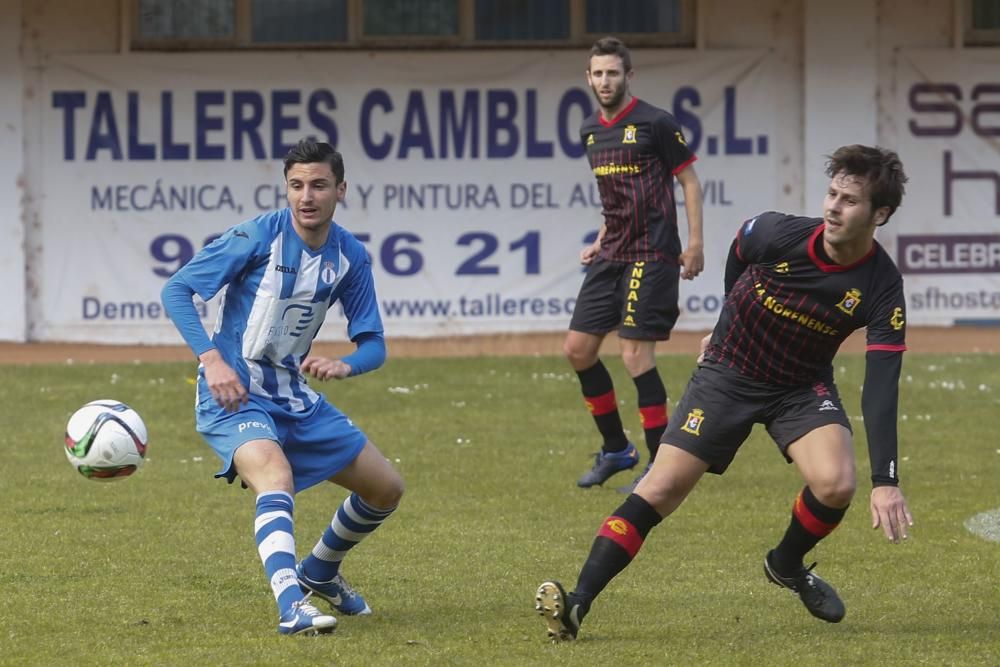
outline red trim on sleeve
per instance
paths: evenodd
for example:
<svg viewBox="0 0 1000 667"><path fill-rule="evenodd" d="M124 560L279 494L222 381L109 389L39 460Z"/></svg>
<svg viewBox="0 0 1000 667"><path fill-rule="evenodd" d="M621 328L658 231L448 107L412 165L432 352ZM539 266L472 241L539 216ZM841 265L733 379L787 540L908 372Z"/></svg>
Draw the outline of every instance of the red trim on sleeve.
<svg viewBox="0 0 1000 667"><path fill-rule="evenodd" d="M628 554L630 558L634 558L644 541L638 530L635 526L625 519L617 516L610 516L602 525L598 533L598 537L605 537L611 540L623 548Z"/></svg>
<svg viewBox="0 0 1000 667"><path fill-rule="evenodd" d="M871 344L866 346L866 351L878 351L901 352L908 350L905 344L898 344L894 345L888 344Z"/></svg>
<svg viewBox="0 0 1000 667"><path fill-rule="evenodd" d="M696 155L692 155L689 159L677 167L671 172L675 176L682 171L688 166L695 162L698 159Z"/></svg>
<svg viewBox="0 0 1000 667"><path fill-rule="evenodd" d="M597 117L600 123L605 127L612 127L626 115L636 106L639 100L635 97L633 97L632 101L620 112L610 120L605 119L602 113L598 112Z"/></svg>

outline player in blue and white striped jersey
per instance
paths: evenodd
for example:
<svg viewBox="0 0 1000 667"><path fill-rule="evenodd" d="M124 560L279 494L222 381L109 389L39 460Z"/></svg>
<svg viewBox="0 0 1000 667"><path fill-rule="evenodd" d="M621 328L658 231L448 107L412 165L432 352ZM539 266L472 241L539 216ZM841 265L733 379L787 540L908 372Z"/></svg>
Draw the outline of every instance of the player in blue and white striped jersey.
<svg viewBox="0 0 1000 667"><path fill-rule="evenodd" d="M314 593L345 615L372 613L366 602L345 582L338 569L347 552L391 515L403 493L403 479L360 429L306 382L306 374L318 380L342 379L379 368L384 363L386 351L370 262L366 250L355 237L332 221L336 206L346 195L343 158L328 144L303 139L283 160L289 207L238 224L201 251L166 283L162 296L166 310L200 362L196 402L196 427L223 462L217 477L239 478L257 494L255 529L258 550L279 608L279 633L331 633L337 621L305 601ZM351 491L309 556L296 565L293 520L294 494L327 479ZM356 351L340 360L309 356L311 345L330 307L340 301ZM226 288L213 335L209 338L200 322L191 297L211 298Z"/></svg>

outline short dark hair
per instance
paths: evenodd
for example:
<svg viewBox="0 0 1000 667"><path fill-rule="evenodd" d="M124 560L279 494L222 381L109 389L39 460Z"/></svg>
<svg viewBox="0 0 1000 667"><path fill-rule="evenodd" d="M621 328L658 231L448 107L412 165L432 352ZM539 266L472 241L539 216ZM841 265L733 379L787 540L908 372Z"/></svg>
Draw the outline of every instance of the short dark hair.
<svg viewBox="0 0 1000 667"><path fill-rule="evenodd" d="M885 148L855 144L841 147L827 157L826 174L832 178L841 173L851 176L862 177L866 180L866 185L871 201L873 211L879 208L889 207L888 219L901 203L905 190L904 186L908 179L904 172L902 163L897 153Z"/></svg>
<svg viewBox="0 0 1000 667"><path fill-rule="evenodd" d="M299 141L287 154L284 159L284 174L286 178L291 165L298 164L319 163L323 162L328 163L338 184L344 182L345 169L342 155L328 143L315 141L308 138Z"/></svg>
<svg viewBox="0 0 1000 667"><path fill-rule="evenodd" d="M608 36L597 40L592 46L590 52L590 57L602 55L616 55L620 57L622 61L624 70L626 73L632 70L632 64L629 50L621 40L612 36ZM589 58L588 60L588 72L589 70Z"/></svg>

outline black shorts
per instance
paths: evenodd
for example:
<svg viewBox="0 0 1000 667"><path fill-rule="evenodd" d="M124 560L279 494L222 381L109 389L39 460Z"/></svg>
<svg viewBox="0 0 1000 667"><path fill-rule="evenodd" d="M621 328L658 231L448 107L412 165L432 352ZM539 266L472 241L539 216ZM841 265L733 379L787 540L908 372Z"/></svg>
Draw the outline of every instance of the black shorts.
<svg viewBox="0 0 1000 667"><path fill-rule="evenodd" d="M807 385L795 386L782 386L751 379L721 365L712 363L699 365L675 409L661 441L687 451L709 464L709 472L723 474L757 422L763 424L785 458L790 462L787 453L788 446L814 429L831 424L838 424L852 430L831 374Z"/></svg>
<svg viewBox="0 0 1000 667"><path fill-rule="evenodd" d="M586 276L580 289L569 328L574 331L602 335L618 328L620 337L641 340L667 340L678 316L679 265L660 262L612 262L598 257L587 267Z"/></svg>

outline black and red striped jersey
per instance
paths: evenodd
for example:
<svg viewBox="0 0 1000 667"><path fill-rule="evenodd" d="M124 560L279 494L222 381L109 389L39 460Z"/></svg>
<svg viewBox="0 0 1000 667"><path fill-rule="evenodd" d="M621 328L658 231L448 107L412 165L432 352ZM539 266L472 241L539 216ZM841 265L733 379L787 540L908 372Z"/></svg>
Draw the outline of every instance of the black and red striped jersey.
<svg viewBox="0 0 1000 667"><path fill-rule="evenodd" d="M640 261L665 261L677 264L682 250L678 234L676 204L674 194L674 176L696 159L686 143L682 132L672 114L633 97L632 102L612 120L605 120L599 110L586 118L581 127L581 135L592 170L596 177L606 228L599 255L607 260L627 262Z"/></svg>
<svg viewBox="0 0 1000 667"><path fill-rule="evenodd" d="M730 278L731 267L727 266L727 296L704 359L724 365L752 378L784 385L804 385L830 373L833 359L842 342L854 331L866 326L868 350L905 351L905 308L902 276L886 251L876 241L868 255L848 266L834 264L823 251L823 220L768 212L742 223L736 238L736 271L745 266L739 276Z"/></svg>

